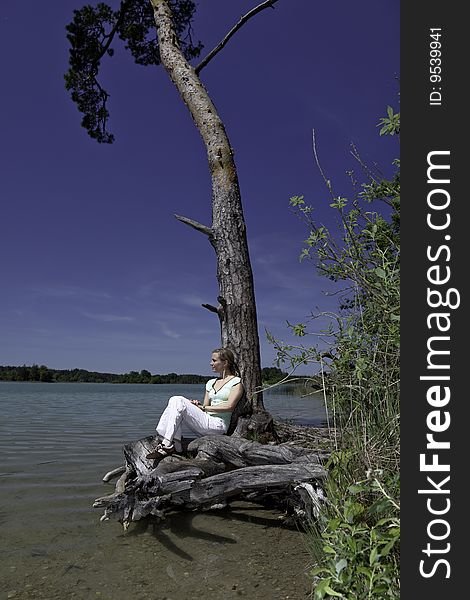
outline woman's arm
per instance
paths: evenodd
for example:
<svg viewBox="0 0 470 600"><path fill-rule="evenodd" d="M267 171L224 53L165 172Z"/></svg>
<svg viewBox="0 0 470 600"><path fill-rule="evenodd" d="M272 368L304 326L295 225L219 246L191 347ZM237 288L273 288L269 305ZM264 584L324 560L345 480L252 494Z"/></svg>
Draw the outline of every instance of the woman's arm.
<svg viewBox="0 0 470 600"><path fill-rule="evenodd" d="M207 389L204 396L203 405L204 406L209 406L210 404L209 395Z"/></svg>

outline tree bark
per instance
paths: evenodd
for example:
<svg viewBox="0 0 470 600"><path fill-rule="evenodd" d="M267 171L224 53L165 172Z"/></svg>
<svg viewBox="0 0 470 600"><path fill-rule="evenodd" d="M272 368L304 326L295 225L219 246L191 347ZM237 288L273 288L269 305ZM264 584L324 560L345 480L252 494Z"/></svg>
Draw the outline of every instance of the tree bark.
<svg viewBox="0 0 470 600"><path fill-rule="evenodd" d="M213 311L218 313L221 331L221 345L232 349L238 358L241 374L252 409L255 413L264 410L261 392L254 394L261 389L261 362L253 277L248 248L245 223L242 206L237 171L231 146L223 124L212 101L195 71L184 57L180 49L177 35L174 29L171 9L167 0L150 0L154 11L161 61L189 110L205 144L212 183L212 224L210 228L183 217L177 218L207 235L217 255L217 278L219 286L218 307Z"/></svg>

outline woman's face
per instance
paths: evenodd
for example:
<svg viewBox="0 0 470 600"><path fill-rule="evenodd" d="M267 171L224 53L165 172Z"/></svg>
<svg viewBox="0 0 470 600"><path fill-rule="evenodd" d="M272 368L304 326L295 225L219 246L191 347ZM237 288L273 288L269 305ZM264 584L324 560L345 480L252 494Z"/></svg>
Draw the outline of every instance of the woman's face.
<svg viewBox="0 0 470 600"><path fill-rule="evenodd" d="M225 370L227 365L227 361L222 361L219 356L219 353L214 353L211 355L211 359L210 363L212 370L222 374L224 370Z"/></svg>

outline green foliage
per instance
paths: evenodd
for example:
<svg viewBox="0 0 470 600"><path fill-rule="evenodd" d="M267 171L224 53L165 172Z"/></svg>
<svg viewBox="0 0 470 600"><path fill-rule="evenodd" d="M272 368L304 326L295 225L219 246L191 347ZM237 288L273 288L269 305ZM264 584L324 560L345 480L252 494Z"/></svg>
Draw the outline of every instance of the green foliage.
<svg viewBox="0 0 470 600"><path fill-rule="evenodd" d="M368 598L399 598L399 549L400 537L399 504L395 497L399 492L399 479L398 472L387 473L382 470L368 471L366 479L350 483L350 470L355 471L352 461L354 453L338 453L332 456L329 478L327 485L327 496L331 500L329 511L320 515L320 522L312 527L313 552L318 564L312 571L312 577L321 578L315 588L314 600L338 596L350 600L362 600Z"/></svg>
<svg viewBox="0 0 470 600"><path fill-rule="evenodd" d="M308 233L300 259L312 261L320 274L342 286L337 314L332 314L329 326L319 333L328 341L328 351L302 343L286 345L271 339L277 347L279 365L288 363L293 370L300 364L319 364L328 391L330 418L337 430L338 448L332 458L326 490L328 506L311 533L312 545L318 566L313 573L317 581L314 596L318 600L338 597L350 600L399 598L399 481L400 285L400 161L394 161L395 172L389 180L375 175L355 154L366 178L353 199L335 195L331 181L324 178L331 199L329 205L336 215L341 230L333 232L315 219L315 207L306 203L304 196L294 196L290 202L292 209L305 223ZM387 116L380 120L380 135L400 135L400 115L388 106ZM316 316L312 315L308 322L289 326L303 340Z"/></svg>
<svg viewBox="0 0 470 600"><path fill-rule="evenodd" d="M74 11L73 21L66 27L68 40L71 46L69 54L69 69L65 75L65 85L78 109L84 115L81 124L88 131L89 135L100 143L113 143L114 137L107 129L109 114L107 106L109 95L98 80L102 58L114 56L112 44L117 36L124 42L125 48L131 52L136 63L144 66L161 64L152 6L148 0L123 0L117 11L104 3L99 3L95 6L89 5ZM191 22L196 8L193 0L170 0L169 4L174 16L174 24L183 53L188 60L199 55L202 48L201 42L194 44L191 37Z"/></svg>
<svg viewBox="0 0 470 600"><path fill-rule="evenodd" d="M61 370L51 369L45 366L34 365L30 366L0 366L0 381L27 381L60 382L105 383L158 384L205 384L209 376L193 374L181 374L173 373L152 375L148 370L133 371L123 374L92 372L83 369ZM262 379L264 384L271 385L278 382L286 377L287 373L276 367L267 367L262 369Z"/></svg>
<svg viewBox="0 0 470 600"><path fill-rule="evenodd" d="M18 367L0 367L0 380L15 381L34 381L49 382L53 381L53 371L43 365L39 366L34 363L30 368L25 365Z"/></svg>
<svg viewBox="0 0 470 600"><path fill-rule="evenodd" d="M387 108L387 117L381 118L378 126L383 125L380 131L380 135L394 135L400 133L400 113L394 113L393 108L389 106Z"/></svg>
<svg viewBox="0 0 470 600"><path fill-rule="evenodd" d="M24 365L20 367L8 366L0 366L0 381L25 381L91 383L121 383L144 384L150 383L155 384L204 384L207 380L207 376L191 374L181 374L171 373L164 375L152 375L148 370L134 371L123 374L92 372L83 369L61 370L50 369L45 366L32 365L31 367Z"/></svg>
<svg viewBox="0 0 470 600"><path fill-rule="evenodd" d="M328 181L332 199L330 206L337 214L341 229L340 234L330 232L325 225L316 223L314 207L306 204L304 196L294 196L290 202L295 212L305 223L309 233L300 259L314 261L320 274L331 280L342 284L339 313L333 316L329 329L320 332L330 339L329 362L325 360L324 354L315 347L301 345L293 346L278 345L278 364L289 362L291 369L302 363L320 362L329 372L329 381L336 394L336 410L342 411L346 419L350 418L351 407L360 405L362 409L384 414L395 414L395 406L385 407L389 400L393 403L397 397L396 386L399 379L400 275L399 267L400 253L399 225L400 199L399 161L394 161L396 171L391 180L374 178L366 168L367 180L361 187L355 198L351 200L335 195ZM302 338L308 334L310 322L290 325L294 334ZM380 201L386 204L386 215L370 209L371 203ZM399 115L393 115L393 132L399 131Z"/></svg>
<svg viewBox="0 0 470 600"><path fill-rule="evenodd" d="M86 128L90 136L100 142L109 143L113 141L113 136L106 131L106 124L109 114L106 104L109 95L98 82L97 77L102 57L106 54L112 56L112 51L108 43L111 38L111 33L106 33L106 29L115 30L119 14L115 12L108 6L102 3L94 7L88 5L79 10L74 10L74 21L66 27L68 33L67 37L71 45L70 54L70 68L65 75L65 87L71 94L72 99L83 114L82 126Z"/></svg>
<svg viewBox="0 0 470 600"><path fill-rule="evenodd" d="M263 385L272 385L282 380L288 376L288 374L277 367L267 367L261 369L261 374Z"/></svg>

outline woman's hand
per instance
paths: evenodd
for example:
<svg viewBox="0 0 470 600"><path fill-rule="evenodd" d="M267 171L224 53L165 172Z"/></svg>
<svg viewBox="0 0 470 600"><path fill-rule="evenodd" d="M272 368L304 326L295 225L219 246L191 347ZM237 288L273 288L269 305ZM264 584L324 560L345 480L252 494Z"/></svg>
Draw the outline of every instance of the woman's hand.
<svg viewBox="0 0 470 600"><path fill-rule="evenodd" d="M202 404L197 400L193 400L195 399L189 401L191 402L191 403L199 408L204 411L205 409L204 405Z"/></svg>

